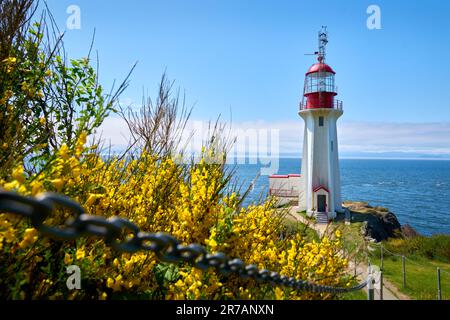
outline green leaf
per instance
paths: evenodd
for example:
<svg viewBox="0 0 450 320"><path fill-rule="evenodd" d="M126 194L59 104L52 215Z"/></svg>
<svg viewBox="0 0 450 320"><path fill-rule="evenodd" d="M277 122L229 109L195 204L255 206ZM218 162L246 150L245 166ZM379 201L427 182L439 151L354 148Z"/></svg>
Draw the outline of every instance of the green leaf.
<svg viewBox="0 0 450 320"><path fill-rule="evenodd" d="M179 277L179 270L177 266L173 264L163 263L159 263L155 268L155 277L157 281L160 286L163 286L165 282L175 282Z"/></svg>

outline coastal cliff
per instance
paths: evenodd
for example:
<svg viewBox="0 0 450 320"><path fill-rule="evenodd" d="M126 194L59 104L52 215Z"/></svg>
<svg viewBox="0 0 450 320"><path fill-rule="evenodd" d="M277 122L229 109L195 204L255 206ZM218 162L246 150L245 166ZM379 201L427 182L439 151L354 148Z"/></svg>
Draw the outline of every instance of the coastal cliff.
<svg viewBox="0 0 450 320"><path fill-rule="evenodd" d="M353 202L347 201L342 204L350 211L352 222L362 222L361 232L363 236L369 239L372 239L378 242L392 238L412 237L420 235L411 226L407 225L402 226L395 214L391 212L386 208L377 206L375 207L370 206L367 202Z"/></svg>

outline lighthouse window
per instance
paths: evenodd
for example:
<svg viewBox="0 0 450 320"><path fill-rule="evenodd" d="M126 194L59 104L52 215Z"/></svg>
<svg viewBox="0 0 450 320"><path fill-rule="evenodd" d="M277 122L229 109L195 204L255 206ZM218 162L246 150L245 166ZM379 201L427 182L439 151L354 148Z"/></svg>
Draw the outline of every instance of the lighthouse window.
<svg viewBox="0 0 450 320"><path fill-rule="evenodd" d="M321 116L319 118L319 126L321 126L321 128L324 124L324 118L325 117Z"/></svg>
<svg viewBox="0 0 450 320"><path fill-rule="evenodd" d="M329 72L314 72L306 76L305 87L305 93L322 92L335 92L336 88L335 87L335 77L333 73Z"/></svg>
<svg viewBox="0 0 450 320"><path fill-rule="evenodd" d="M331 152L333 152L333 141L331 141Z"/></svg>

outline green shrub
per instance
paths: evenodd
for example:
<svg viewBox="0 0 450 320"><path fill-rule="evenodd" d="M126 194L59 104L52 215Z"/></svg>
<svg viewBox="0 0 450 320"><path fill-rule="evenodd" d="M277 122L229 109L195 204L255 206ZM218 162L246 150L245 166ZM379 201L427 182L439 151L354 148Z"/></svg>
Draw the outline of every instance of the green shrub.
<svg viewBox="0 0 450 320"><path fill-rule="evenodd" d="M434 235L430 237L421 236L412 238L398 239L394 239L384 242L385 248L396 253L408 256L412 255L424 257L428 259L439 260L445 262L450 262L450 235Z"/></svg>

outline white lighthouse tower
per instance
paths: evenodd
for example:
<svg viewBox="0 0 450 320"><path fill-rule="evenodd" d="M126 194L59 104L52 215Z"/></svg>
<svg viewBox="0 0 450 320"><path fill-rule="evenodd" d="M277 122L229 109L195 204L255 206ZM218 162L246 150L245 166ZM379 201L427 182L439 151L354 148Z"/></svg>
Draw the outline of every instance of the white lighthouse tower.
<svg viewBox="0 0 450 320"><path fill-rule="evenodd" d="M305 210L309 216L316 216L318 221L323 222L335 218L337 212L342 212L339 162L338 153L337 120L343 113L342 102L336 99L337 91L335 84L335 73L331 67L325 63L325 48L328 42L328 34L325 26L319 33L319 51L314 54L317 55L318 62L311 67L306 74L303 96L299 112L305 123L301 174L299 190L299 210Z"/></svg>

